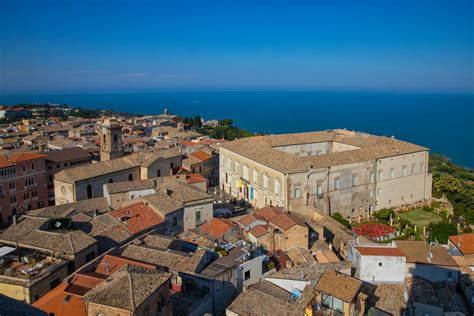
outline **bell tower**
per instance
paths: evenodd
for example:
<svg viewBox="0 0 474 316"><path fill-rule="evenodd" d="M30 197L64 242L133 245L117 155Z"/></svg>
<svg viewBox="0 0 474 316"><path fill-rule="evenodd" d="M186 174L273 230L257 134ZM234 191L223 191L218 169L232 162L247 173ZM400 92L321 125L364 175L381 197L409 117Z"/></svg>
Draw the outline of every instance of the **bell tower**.
<svg viewBox="0 0 474 316"><path fill-rule="evenodd" d="M122 128L120 124L117 119L112 117L113 118L104 118L100 130L101 143L100 156L100 161L106 161L121 157L123 156L122 143Z"/></svg>

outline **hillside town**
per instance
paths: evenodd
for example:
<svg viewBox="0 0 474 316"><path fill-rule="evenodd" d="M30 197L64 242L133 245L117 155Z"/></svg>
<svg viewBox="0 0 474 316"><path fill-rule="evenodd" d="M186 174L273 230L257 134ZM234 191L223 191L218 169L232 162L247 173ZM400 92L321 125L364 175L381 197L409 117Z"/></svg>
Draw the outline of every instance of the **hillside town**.
<svg viewBox="0 0 474 316"><path fill-rule="evenodd" d="M466 316L474 314L474 234L468 223L455 216L449 199L433 196L433 177L429 167L429 148L395 138L342 129L275 135L243 135L248 137L214 139L211 132L223 125L232 126L231 120L191 120L164 110L160 115L133 115L103 111L92 112L68 106L46 105L3 106L0 110L0 263L0 315L98 316L119 315L283 315L329 315L411 316L440 315ZM430 222L455 228L451 234L441 235ZM413 220L417 215L429 219L425 222Z"/></svg>

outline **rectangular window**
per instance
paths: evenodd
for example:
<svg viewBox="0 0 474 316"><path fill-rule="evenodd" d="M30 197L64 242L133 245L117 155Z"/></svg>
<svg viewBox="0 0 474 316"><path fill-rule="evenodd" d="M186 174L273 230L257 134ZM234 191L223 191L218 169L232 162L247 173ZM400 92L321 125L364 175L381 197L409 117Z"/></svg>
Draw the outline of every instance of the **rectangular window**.
<svg viewBox="0 0 474 316"><path fill-rule="evenodd" d="M177 222L178 223L177 217L173 217L172 220L172 226L175 226L173 227L177 226Z"/></svg>
<svg viewBox="0 0 474 316"><path fill-rule="evenodd" d="M383 179L383 170L379 170L378 173L378 181L382 181Z"/></svg>
<svg viewBox="0 0 474 316"><path fill-rule="evenodd" d="M369 179L370 183L374 183L375 181L375 175L372 171L370 174L370 181Z"/></svg>
<svg viewBox="0 0 474 316"><path fill-rule="evenodd" d="M294 191L294 197L296 198L300 198L301 196L301 189L299 188L295 188Z"/></svg>
<svg viewBox="0 0 474 316"><path fill-rule="evenodd" d="M393 169L390 169L390 179L394 179L395 177L395 169L391 168Z"/></svg>
<svg viewBox="0 0 474 316"><path fill-rule="evenodd" d="M228 161L228 169L231 170L232 170L232 159L229 158Z"/></svg>
<svg viewBox="0 0 474 316"><path fill-rule="evenodd" d="M357 186L359 183L359 179L358 175L352 175L352 186Z"/></svg>
<svg viewBox="0 0 474 316"><path fill-rule="evenodd" d="M243 178L248 181L249 179L249 169L245 164L243 167Z"/></svg>
<svg viewBox="0 0 474 316"><path fill-rule="evenodd" d="M373 197L374 195L374 191L372 190L371 189L369 193L370 197Z"/></svg>
<svg viewBox="0 0 474 316"><path fill-rule="evenodd" d="M264 173L263 180L263 185L264 189L268 190L269 183L269 179L267 175L265 174Z"/></svg>
<svg viewBox="0 0 474 316"><path fill-rule="evenodd" d="M424 162L420 163L420 172L423 173L424 171L424 163L422 163Z"/></svg>
<svg viewBox="0 0 474 316"><path fill-rule="evenodd" d="M411 167L411 173L412 175L415 174L415 169L416 167L414 163Z"/></svg>
<svg viewBox="0 0 474 316"><path fill-rule="evenodd" d="M235 170L236 173L240 174L240 163L236 161Z"/></svg>
<svg viewBox="0 0 474 316"><path fill-rule="evenodd" d="M245 272L245 280L249 280L251 277L251 270L249 270Z"/></svg>
<svg viewBox="0 0 474 316"><path fill-rule="evenodd" d="M340 188L340 180L341 179L337 178L335 179L334 180L334 190L339 190Z"/></svg>
<svg viewBox="0 0 474 316"><path fill-rule="evenodd" d="M200 223L201 221L201 211L196 211L195 214L195 221L196 223Z"/></svg>
<svg viewBox="0 0 474 316"><path fill-rule="evenodd" d="M407 170L406 166L403 166L403 176L407 176Z"/></svg>
<svg viewBox="0 0 474 316"><path fill-rule="evenodd" d="M316 193L317 195L321 195L322 193L322 185L318 183L316 187Z"/></svg>
<svg viewBox="0 0 474 316"><path fill-rule="evenodd" d="M253 169L253 181L254 183L258 183L258 173L256 169Z"/></svg>
<svg viewBox="0 0 474 316"><path fill-rule="evenodd" d="M378 193L376 193L380 196L382 193L382 188L378 188Z"/></svg>
<svg viewBox="0 0 474 316"><path fill-rule="evenodd" d="M278 179L275 179L274 182L274 193L277 195L281 194L280 193L280 183Z"/></svg>

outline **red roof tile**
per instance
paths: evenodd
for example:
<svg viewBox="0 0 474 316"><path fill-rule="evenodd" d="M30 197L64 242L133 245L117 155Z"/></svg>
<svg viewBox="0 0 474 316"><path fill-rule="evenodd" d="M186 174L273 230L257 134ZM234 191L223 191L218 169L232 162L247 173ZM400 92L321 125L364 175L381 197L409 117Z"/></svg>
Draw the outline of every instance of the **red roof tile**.
<svg viewBox="0 0 474 316"><path fill-rule="evenodd" d="M269 222L270 223L285 231L286 230L296 225L304 226L304 223L303 223L298 219L292 215L286 212L283 212L270 219Z"/></svg>
<svg viewBox="0 0 474 316"><path fill-rule="evenodd" d="M195 174L187 174L186 176L186 180L188 184L192 184L196 183L205 182L207 181L205 177L200 174L199 174L193 173Z"/></svg>
<svg viewBox="0 0 474 316"><path fill-rule="evenodd" d="M254 237L258 238L268 233L268 226L266 225L256 225L256 226L252 228L249 232L249 234L253 235Z"/></svg>
<svg viewBox="0 0 474 316"><path fill-rule="evenodd" d="M0 168L5 168L10 167L15 165L9 161L5 157L0 155Z"/></svg>
<svg viewBox="0 0 474 316"><path fill-rule="evenodd" d="M210 155L202 151L198 151L190 154L191 155L198 159L202 161L206 161L212 158Z"/></svg>
<svg viewBox="0 0 474 316"><path fill-rule="evenodd" d="M25 152L17 154L11 156L9 159L10 162L14 162L15 163L25 161L39 159L48 157L46 156L48 155L33 153L28 152Z"/></svg>
<svg viewBox="0 0 474 316"><path fill-rule="evenodd" d="M232 221L227 219L215 218L214 217L211 221L207 222L200 226L200 230L201 230L216 238L221 238L232 226Z"/></svg>
<svg viewBox="0 0 474 316"><path fill-rule="evenodd" d="M155 212L152 208L146 205L142 202L139 202L111 212L110 213L113 217L118 218L124 217L122 223L132 234L136 234L155 226L160 224L164 222L162 217Z"/></svg>
<svg viewBox="0 0 474 316"><path fill-rule="evenodd" d="M450 236L449 239L460 252L464 255L474 254L474 233L468 233L470 234L466 234Z"/></svg>
<svg viewBox="0 0 474 316"><path fill-rule="evenodd" d="M356 249L362 254L360 255L369 256L388 256L405 257L405 256L398 248L382 247L357 247Z"/></svg>
<svg viewBox="0 0 474 316"><path fill-rule="evenodd" d="M260 216L266 220L267 221L268 221L272 218L281 213L285 210L284 209L280 207L266 206L264 207L259 209L254 213L259 216Z"/></svg>
<svg viewBox="0 0 474 316"><path fill-rule="evenodd" d="M67 285L66 283L63 283L58 286L49 292L44 296L34 303L33 306L42 310L51 315L53 314L56 316L67 316L71 315L78 316L87 315L86 306L84 302L79 296L73 295L68 293L64 291Z"/></svg>

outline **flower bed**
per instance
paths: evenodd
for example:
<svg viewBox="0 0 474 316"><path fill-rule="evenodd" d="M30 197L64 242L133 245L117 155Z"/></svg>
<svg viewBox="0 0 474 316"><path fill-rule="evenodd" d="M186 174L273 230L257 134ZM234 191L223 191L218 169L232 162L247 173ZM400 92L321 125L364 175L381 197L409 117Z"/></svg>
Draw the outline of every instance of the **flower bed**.
<svg viewBox="0 0 474 316"><path fill-rule="evenodd" d="M380 237L384 237L389 236L389 235L394 236L396 232L396 229L390 226L384 224L378 223L364 223L359 226L353 228L352 231L357 234L361 236L365 236L371 238L376 239Z"/></svg>

